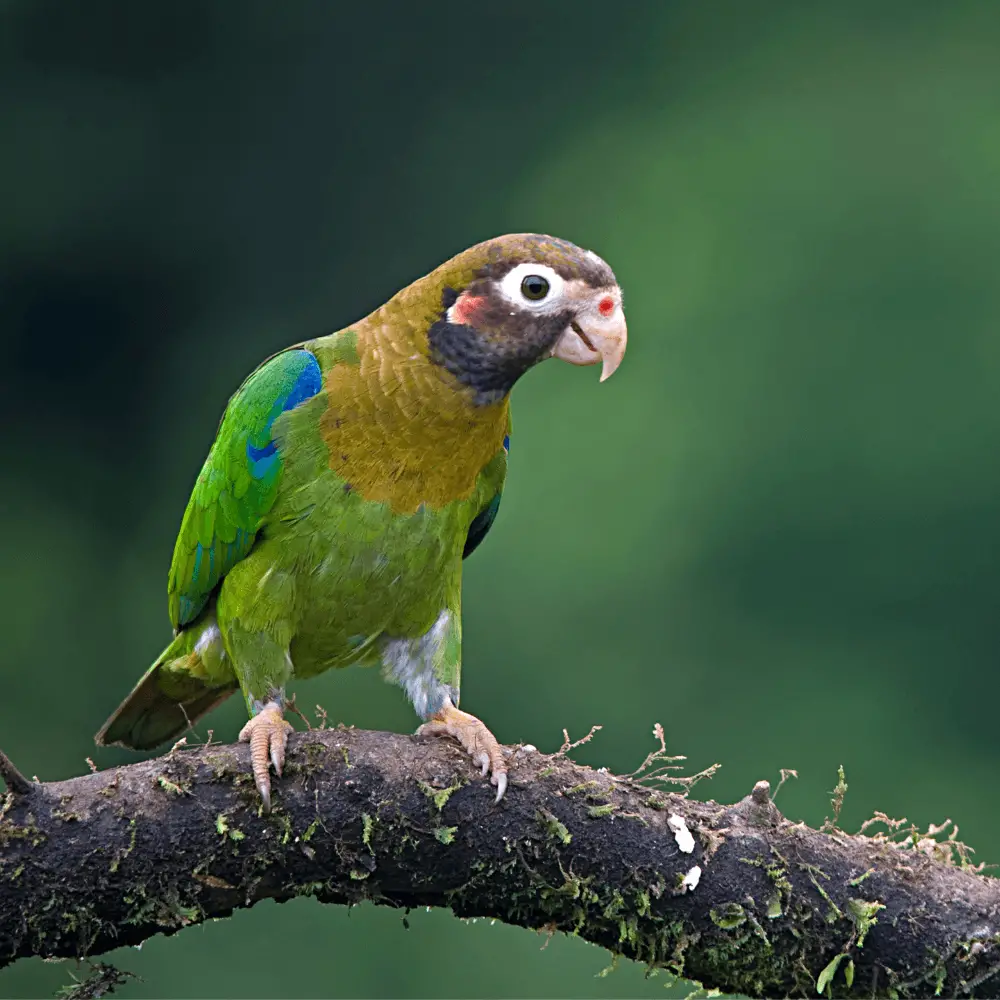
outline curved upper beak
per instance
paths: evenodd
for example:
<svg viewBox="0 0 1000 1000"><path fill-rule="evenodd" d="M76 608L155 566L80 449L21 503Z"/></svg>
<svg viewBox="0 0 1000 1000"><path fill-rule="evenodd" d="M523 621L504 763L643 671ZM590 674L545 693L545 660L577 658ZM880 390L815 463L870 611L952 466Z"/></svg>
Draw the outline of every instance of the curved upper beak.
<svg viewBox="0 0 1000 1000"><path fill-rule="evenodd" d="M627 327L619 296L617 294L613 311L605 318L596 306L581 311L560 337L552 351L552 356L576 365L591 365L602 362L601 382L608 379L619 366L625 354L627 343Z"/></svg>

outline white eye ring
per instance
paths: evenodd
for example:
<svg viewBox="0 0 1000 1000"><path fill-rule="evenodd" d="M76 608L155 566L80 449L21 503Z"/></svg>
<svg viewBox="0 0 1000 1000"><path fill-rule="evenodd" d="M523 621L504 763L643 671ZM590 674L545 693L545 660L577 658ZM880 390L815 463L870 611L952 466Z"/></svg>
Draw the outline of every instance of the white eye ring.
<svg viewBox="0 0 1000 1000"><path fill-rule="evenodd" d="M540 311L546 311L556 306L563 296L565 281L554 269L544 264L524 263L517 265L502 278L499 288L506 299L520 307ZM521 286L524 278L535 275L541 276L550 284L547 294L539 300L528 299L523 293Z"/></svg>

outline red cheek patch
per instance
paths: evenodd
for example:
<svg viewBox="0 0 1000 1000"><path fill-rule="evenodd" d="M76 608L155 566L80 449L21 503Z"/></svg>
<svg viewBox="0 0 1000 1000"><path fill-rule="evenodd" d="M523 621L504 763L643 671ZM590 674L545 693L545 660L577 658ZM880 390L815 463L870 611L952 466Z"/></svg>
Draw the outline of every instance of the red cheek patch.
<svg viewBox="0 0 1000 1000"><path fill-rule="evenodd" d="M613 297L609 295L606 295L598 302L598 310L603 317L609 317L615 309L615 303Z"/></svg>
<svg viewBox="0 0 1000 1000"><path fill-rule="evenodd" d="M486 296L473 296L463 292L450 309L451 322L461 325L474 325L475 316L486 301Z"/></svg>

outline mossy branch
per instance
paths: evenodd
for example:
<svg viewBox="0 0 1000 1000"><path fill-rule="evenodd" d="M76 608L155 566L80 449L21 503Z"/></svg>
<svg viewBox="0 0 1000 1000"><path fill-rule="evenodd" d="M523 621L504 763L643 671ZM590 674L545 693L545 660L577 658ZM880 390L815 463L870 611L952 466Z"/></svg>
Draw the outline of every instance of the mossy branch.
<svg viewBox="0 0 1000 1000"><path fill-rule="evenodd" d="M92 956L270 899L310 895L326 903L350 904L365 900L397 907L442 906L463 917L487 916L540 931L574 933L619 955L698 980L706 987L753 996L848 996L907 997L1000 995L1000 881L934 857L934 842L816 831L782 818L764 781L733 807L697 801L530 750L511 754L509 791L500 805L460 752L446 741L336 728L293 736L285 776L275 784L275 810L260 816L245 745L176 748L164 757L58 782L30 783L5 766L10 785L0 813L0 967L26 956Z"/></svg>

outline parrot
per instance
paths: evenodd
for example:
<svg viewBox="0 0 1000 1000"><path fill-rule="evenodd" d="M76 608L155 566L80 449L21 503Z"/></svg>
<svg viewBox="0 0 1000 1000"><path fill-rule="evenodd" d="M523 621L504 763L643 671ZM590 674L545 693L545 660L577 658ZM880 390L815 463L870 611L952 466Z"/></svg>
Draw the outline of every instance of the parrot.
<svg viewBox="0 0 1000 1000"><path fill-rule="evenodd" d="M175 636L94 738L98 745L150 750L179 736L236 691L244 697L249 717L238 738L249 743L250 766L264 813L272 810L271 768L280 779L292 726L285 718L288 684L348 665L379 666L385 679L402 688L422 722L416 733L455 739L502 799L507 786L506 758L496 737L481 719L459 708L462 639L461 592L463 561L479 547L496 519L505 482L511 429L510 392L520 377L542 360L554 357L579 366L602 364L602 382L619 368L628 342L621 290L612 270L600 256L564 240L540 234L508 234L472 246L404 288L369 315L343 329L285 348L261 363L230 398L181 520L168 575L168 609Z"/></svg>

